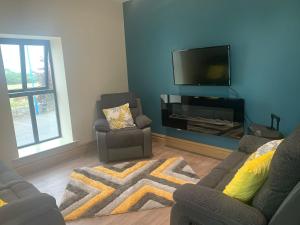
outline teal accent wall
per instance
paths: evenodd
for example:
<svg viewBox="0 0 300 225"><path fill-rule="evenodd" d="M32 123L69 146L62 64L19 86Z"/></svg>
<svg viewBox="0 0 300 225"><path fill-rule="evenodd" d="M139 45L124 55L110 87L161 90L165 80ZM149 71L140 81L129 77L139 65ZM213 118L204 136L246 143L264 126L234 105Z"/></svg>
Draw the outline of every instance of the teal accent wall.
<svg viewBox="0 0 300 225"><path fill-rule="evenodd" d="M233 97L237 95L227 87L177 86L173 84L172 60L171 55L172 50L230 44L231 46L232 86L246 102L246 111L249 118L255 122L270 125L270 113L278 114L282 118L281 125L281 130L285 135L292 131L300 122L300 0L294 0L226 0L132 0L124 4L124 13L128 69L129 88L141 97L144 111L153 121L153 131L160 133L213 145L236 149L237 141L232 139L199 134L162 127L160 117L160 94L166 93L170 94Z"/></svg>

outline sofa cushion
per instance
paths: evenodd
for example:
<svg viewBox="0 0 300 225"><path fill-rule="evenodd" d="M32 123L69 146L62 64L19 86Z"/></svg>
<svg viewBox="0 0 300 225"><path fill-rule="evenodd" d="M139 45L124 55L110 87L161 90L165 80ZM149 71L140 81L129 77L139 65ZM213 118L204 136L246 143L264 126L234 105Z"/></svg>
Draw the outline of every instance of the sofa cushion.
<svg viewBox="0 0 300 225"><path fill-rule="evenodd" d="M23 182L16 183L4 189L1 189L0 192L0 199L2 199L7 202L12 202L17 200L20 199L35 195L40 193L33 185L27 182L23 181Z"/></svg>
<svg viewBox="0 0 300 225"><path fill-rule="evenodd" d="M0 162L0 199L7 203L6 207L1 207L0 212L0 224L27 224L60 225L65 224L61 215L58 210L54 199L46 194L42 194L31 184L25 181L18 175L12 170L7 167L4 163ZM46 221L41 222L43 218Z"/></svg>
<svg viewBox="0 0 300 225"><path fill-rule="evenodd" d="M300 126L288 137L279 145L271 163L269 176L267 180L261 189L255 197L253 201L253 206L261 210L269 220L271 218L289 193L300 180Z"/></svg>
<svg viewBox="0 0 300 225"><path fill-rule="evenodd" d="M12 202L19 199L40 193L33 185L27 182L20 176L14 171L12 170L2 162L0 162L0 199L4 200L6 202Z"/></svg>
<svg viewBox="0 0 300 225"><path fill-rule="evenodd" d="M218 184L215 188L220 191L223 191L227 184L231 181L238 170L244 163L250 155L239 152L236 152L239 154L235 154L235 160L237 160L235 163L234 164L234 160L231 160L227 161L228 165L229 163L233 163L232 167L229 169L225 175L222 180L220 180ZM239 155L239 156L236 155L240 154ZM238 159L240 160L238 161L237 159Z"/></svg>
<svg viewBox="0 0 300 225"><path fill-rule="evenodd" d="M0 207L2 207L6 205L8 203L4 201L5 200L0 199Z"/></svg>
<svg viewBox="0 0 300 225"><path fill-rule="evenodd" d="M144 135L142 130L137 128L123 128L125 129L113 130L107 133L106 137L107 147L110 148L120 148L134 146L139 146L143 145L144 141Z"/></svg>
<svg viewBox="0 0 300 225"><path fill-rule="evenodd" d="M13 202L19 199L17 196L11 189L7 188L8 189L4 189L0 190L0 198L6 202Z"/></svg>
<svg viewBox="0 0 300 225"><path fill-rule="evenodd" d="M227 172L226 170L215 167L217 168L212 169L210 173L200 180L197 184L198 185L207 187L211 188L215 188L224 177L226 176Z"/></svg>
<svg viewBox="0 0 300 225"><path fill-rule="evenodd" d="M200 180L201 181L197 184L204 186L217 189L218 190L222 191L224 188L230 181L233 177L236 172L241 166L249 156L249 155L246 154L241 152L233 152L207 175L207 176Z"/></svg>
<svg viewBox="0 0 300 225"><path fill-rule="evenodd" d="M243 162L237 165L232 171L228 172L218 184L215 188L215 189L220 191L222 192L226 186L231 181L238 170L243 164L244 160Z"/></svg>
<svg viewBox="0 0 300 225"><path fill-rule="evenodd" d="M1 225L47 225L60 225L65 224L62 217L57 208L56 203L54 198L46 194L35 194L37 195L27 197L14 202L9 202L5 207L1 208L0 212L0 216L1 220L0 221Z"/></svg>
<svg viewBox="0 0 300 225"><path fill-rule="evenodd" d="M227 171L232 171L233 169L235 170L237 166L241 165L249 156L250 155L240 152L236 152L236 151L232 153L216 167L219 168L223 169Z"/></svg>
<svg viewBox="0 0 300 225"><path fill-rule="evenodd" d="M171 225L185 225L189 224L205 225L266 225L267 222L263 214L258 210L233 198L228 197L221 192L207 187L200 187L190 184L186 184L177 188L173 195L173 197L176 202L175 207L179 207L177 213L172 210L171 221ZM188 219L182 221L180 217L185 217ZM173 221L174 219L181 220L180 222ZM179 216L173 214L175 213L181 215Z"/></svg>
<svg viewBox="0 0 300 225"><path fill-rule="evenodd" d="M24 198L26 197L35 195L40 193L38 189L32 184L25 181L24 182L20 182L13 185L10 188L16 195L19 198Z"/></svg>
<svg viewBox="0 0 300 225"><path fill-rule="evenodd" d="M1 187L5 187L13 183L19 182L23 180L24 179L12 170L7 167L4 163L0 161L0 190L1 188Z"/></svg>
<svg viewBox="0 0 300 225"><path fill-rule="evenodd" d="M256 149L268 142L271 140L264 138L251 135L245 135L240 141L239 147L239 151L249 154L250 154L256 151Z"/></svg>

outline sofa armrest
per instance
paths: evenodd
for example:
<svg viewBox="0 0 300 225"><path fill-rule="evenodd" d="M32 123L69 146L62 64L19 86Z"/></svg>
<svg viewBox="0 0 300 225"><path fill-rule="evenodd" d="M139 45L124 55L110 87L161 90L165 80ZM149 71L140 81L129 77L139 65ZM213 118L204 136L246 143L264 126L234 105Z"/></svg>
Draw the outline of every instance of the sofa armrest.
<svg viewBox="0 0 300 225"><path fill-rule="evenodd" d="M300 182L298 182L298 183L289 194L280 206L272 218L269 224L270 225L280 225L284 224L285 225L298 225L300 220L299 208L300 200Z"/></svg>
<svg viewBox="0 0 300 225"><path fill-rule="evenodd" d="M251 135L245 135L240 141L239 147L239 151L249 154L250 154L256 151L257 149L257 148L272 140L264 138Z"/></svg>
<svg viewBox="0 0 300 225"><path fill-rule="evenodd" d="M94 128L96 131L103 132L109 132L110 130L109 124L107 120L105 119L97 119L94 124Z"/></svg>
<svg viewBox="0 0 300 225"><path fill-rule="evenodd" d="M142 129L146 127L149 127L151 124L152 122L153 121L146 116L144 115L140 115L135 118L135 122L138 128Z"/></svg>
<svg viewBox="0 0 300 225"><path fill-rule="evenodd" d="M22 225L37 224L31 222L43 217L43 215L51 213L55 214L52 216L54 221L57 225L65 224L63 218L60 214L56 205L55 199L49 195L40 193L40 194L17 200L13 202L9 203L3 207L0 208L0 211L1 225ZM44 223L47 224L49 223Z"/></svg>
<svg viewBox="0 0 300 225"><path fill-rule="evenodd" d="M214 224L235 225L263 225L267 224L266 220L262 213L256 209L237 200L229 197L225 195L221 192L207 187L197 185L187 184L180 187L175 191L174 195L174 199L177 205L182 206L185 210L187 214L190 212L194 211L196 216L192 221L201 224L206 224L209 220L209 224L214 225ZM183 215L186 217L188 215Z"/></svg>

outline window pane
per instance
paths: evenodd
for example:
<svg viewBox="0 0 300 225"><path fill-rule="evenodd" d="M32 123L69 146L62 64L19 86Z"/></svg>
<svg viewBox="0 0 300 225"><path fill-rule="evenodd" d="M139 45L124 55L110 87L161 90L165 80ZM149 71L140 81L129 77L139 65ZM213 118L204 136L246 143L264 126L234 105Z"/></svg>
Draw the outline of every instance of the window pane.
<svg viewBox="0 0 300 225"><path fill-rule="evenodd" d="M4 67L8 90L13 90L22 89L21 67L20 64L20 50L18 45L14 45L4 44L2 46L1 44L1 49L3 60Z"/></svg>
<svg viewBox="0 0 300 225"><path fill-rule="evenodd" d="M56 107L55 103L54 94L44 94L42 95L38 95L34 96L34 101L36 116L38 130L40 142L48 139L54 138L59 136L58 125L56 113Z"/></svg>
<svg viewBox="0 0 300 225"><path fill-rule="evenodd" d="M25 97L22 97L10 98L10 102L13 119L15 132L17 141L17 145L18 147L34 143L34 139L32 127L28 98L24 96Z"/></svg>
<svg viewBox="0 0 300 225"><path fill-rule="evenodd" d="M26 45L24 46L25 54L26 67L27 87L30 88L34 88L45 87L46 85L45 65L45 61L44 46L32 45Z"/></svg>
<svg viewBox="0 0 300 225"><path fill-rule="evenodd" d="M50 55L48 51L48 62L47 66L48 74L48 85L49 89L53 89L54 86L52 76L54 76L51 66Z"/></svg>

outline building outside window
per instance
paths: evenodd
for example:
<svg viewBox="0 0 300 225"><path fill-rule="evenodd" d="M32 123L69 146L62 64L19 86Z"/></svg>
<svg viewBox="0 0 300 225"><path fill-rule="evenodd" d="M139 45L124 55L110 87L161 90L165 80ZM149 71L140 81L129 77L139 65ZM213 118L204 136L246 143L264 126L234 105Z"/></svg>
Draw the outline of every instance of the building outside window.
<svg viewBox="0 0 300 225"><path fill-rule="evenodd" d="M50 43L48 40L9 39L8 39L0 38L0 46L2 54L6 80L14 126L18 148L26 147L55 139L61 137L61 130L59 117L53 67Z"/></svg>

